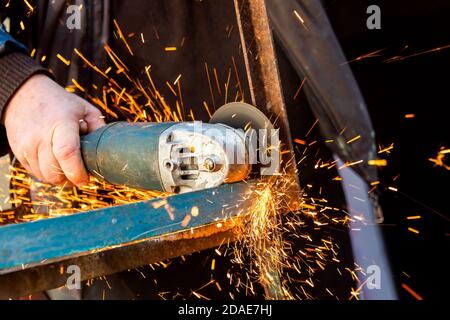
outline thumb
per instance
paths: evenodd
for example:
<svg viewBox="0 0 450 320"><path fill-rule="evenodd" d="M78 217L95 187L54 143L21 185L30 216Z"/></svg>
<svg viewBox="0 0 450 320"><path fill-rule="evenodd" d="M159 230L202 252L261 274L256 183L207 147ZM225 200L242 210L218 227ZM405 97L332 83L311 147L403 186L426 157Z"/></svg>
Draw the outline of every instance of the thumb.
<svg viewBox="0 0 450 320"><path fill-rule="evenodd" d="M88 176L82 160L80 148L79 125L77 122L65 122L54 128L52 139L52 150L55 157L68 180L77 185L84 185L88 180Z"/></svg>

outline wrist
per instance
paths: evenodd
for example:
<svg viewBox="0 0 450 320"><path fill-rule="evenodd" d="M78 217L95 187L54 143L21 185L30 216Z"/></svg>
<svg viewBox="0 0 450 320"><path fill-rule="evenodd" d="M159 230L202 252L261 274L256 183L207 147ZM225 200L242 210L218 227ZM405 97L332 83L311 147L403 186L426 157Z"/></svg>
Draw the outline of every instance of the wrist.
<svg viewBox="0 0 450 320"><path fill-rule="evenodd" d="M24 99L29 99L36 95L35 93L39 94L39 91L43 92L39 88L48 81L52 81L47 75L40 73L33 74L20 85L12 95L3 109L1 117L1 124L4 125L7 123L7 119L19 109L27 105L27 103L24 103Z"/></svg>
<svg viewBox="0 0 450 320"><path fill-rule="evenodd" d="M4 124L6 107L9 107L11 100L15 97L17 92L32 78L37 75L42 75L46 74L50 76L49 72L28 56L22 53L15 52L2 56L0 59L0 74L4 75L0 80L0 109L1 123Z"/></svg>

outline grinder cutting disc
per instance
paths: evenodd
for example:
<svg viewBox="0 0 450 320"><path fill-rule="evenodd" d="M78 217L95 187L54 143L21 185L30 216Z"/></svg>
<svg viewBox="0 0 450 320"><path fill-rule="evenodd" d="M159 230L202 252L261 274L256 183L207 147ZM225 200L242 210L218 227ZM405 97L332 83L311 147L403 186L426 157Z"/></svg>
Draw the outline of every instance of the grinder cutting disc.
<svg viewBox="0 0 450 320"><path fill-rule="evenodd" d="M213 124L217 123L221 123L237 129L244 129L252 128L256 130L263 129L274 129L272 124L265 114L253 106L245 103L239 102L234 102L225 105L221 107L214 113L209 122Z"/></svg>
<svg viewBox="0 0 450 320"><path fill-rule="evenodd" d="M259 131L264 130L262 134L258 134L258 165L253 168L258 169L261 175L271 175L278 171L280 162L279 147L278 130L274 130L274 127L265 114L252 105L240 102L235 102L224 105L215 112L209 122L213 124L219 123L224 124L236 129L242 129L245 131L252 129ZM268 164L266 159L275 159L279 159L276 161L270 160ZM265 155L261 150L266 150ZM262 138L266 141L261 141Z"/></svg>

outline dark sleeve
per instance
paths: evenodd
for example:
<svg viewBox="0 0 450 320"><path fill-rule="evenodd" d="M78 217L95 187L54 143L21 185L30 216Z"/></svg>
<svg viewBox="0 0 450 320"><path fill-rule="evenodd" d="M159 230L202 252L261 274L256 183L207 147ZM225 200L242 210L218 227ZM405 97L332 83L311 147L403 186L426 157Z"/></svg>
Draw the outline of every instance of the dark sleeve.
<svg viewBox="0 0 450 320"><path fill-rule="evenodd" d="M3 111L14 94L26 80L36 73L45 73L49 74L47 70L42 67L29 56L25 47L9 35L0 24L0 118L3 118ZM9 149L9 147L3 124L0 124L0 155L4 155Z"/></svg>
<svg viewBox="0 0 450 320"><path fill-rule="evenodd" d="M41 72L47 72L45 68L42 67L27 55L20 52L11 52L13 53L8 53L0 57L0 75L2 75L0 79L0 112L2 113L10 99L22 84L30 77L36 73Z"/></svg>

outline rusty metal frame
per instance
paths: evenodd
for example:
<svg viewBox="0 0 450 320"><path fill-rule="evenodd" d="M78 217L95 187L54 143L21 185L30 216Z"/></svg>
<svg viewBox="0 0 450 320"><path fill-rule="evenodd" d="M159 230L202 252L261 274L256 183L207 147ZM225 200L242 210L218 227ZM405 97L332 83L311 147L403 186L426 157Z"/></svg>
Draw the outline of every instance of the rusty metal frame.
<svg viewBox="0 0 450 320"><path fill-rule="evenodd" d="M276 128L280 128L282 141L285 149L290 150L293 155L292 140L290 130L282 89L272 33L266 8L265 0L234 0L237 21L240 33L243 58L244 58L252 103L269 117Z"/></svg>

